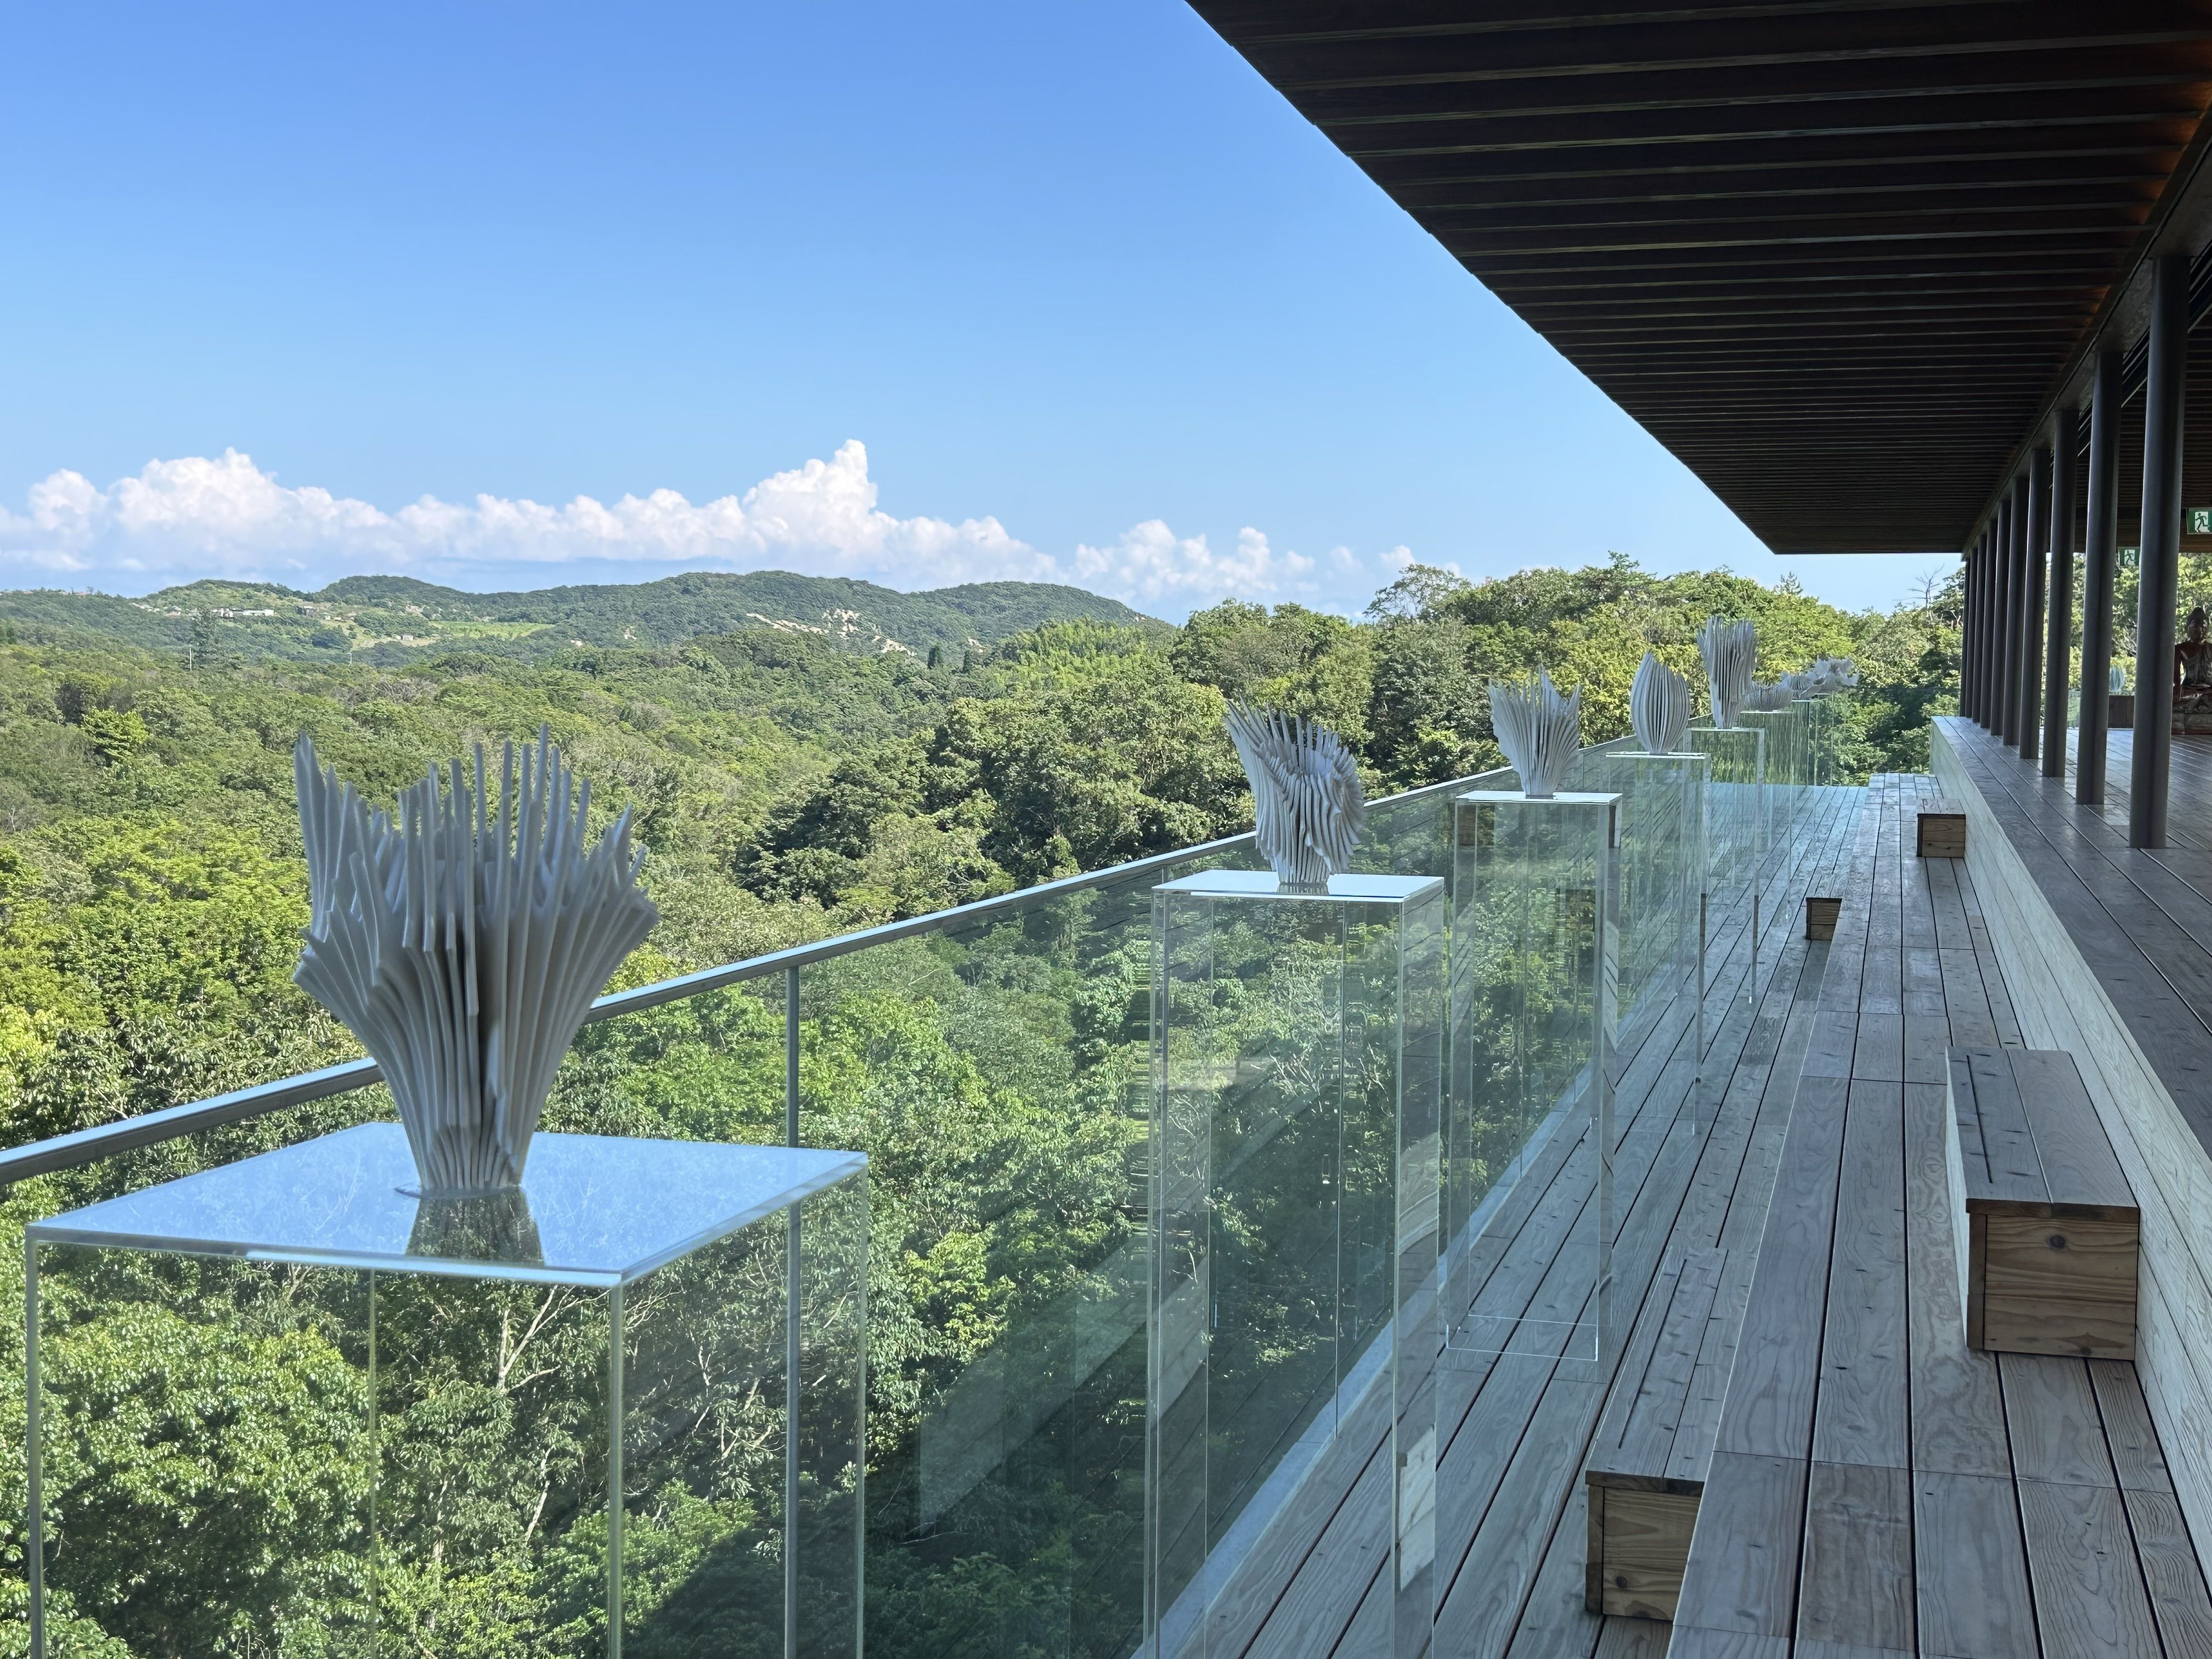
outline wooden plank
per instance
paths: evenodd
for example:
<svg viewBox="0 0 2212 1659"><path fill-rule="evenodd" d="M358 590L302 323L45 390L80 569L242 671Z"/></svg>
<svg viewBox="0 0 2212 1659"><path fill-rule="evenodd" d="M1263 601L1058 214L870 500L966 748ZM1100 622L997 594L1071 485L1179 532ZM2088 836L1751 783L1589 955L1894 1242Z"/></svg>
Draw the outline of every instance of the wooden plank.
<svg viewBox="0 0 2212 1659"><path fill-rule="evenodd" d="M1788 1638L1794 1627L1796 1582L1805 1507L1808 1464L1800 1458L1759 1456L1719 1451L1713 1459L1678 1609L1677 1626Z"/></svg>
<svg viewBox="0 0 2212 1659"><path fill-rule="evenodd" d="M2073 1058L2064 1053L2025 1049L2007 1050L2033 1134L2043 1174L2053 1202L2135 1212L2136 1198L2094 1110Z"/></svg>
<svg viewBox="0 0 2212 1659"><path fill-rule="evenodd" d="M1674 1613L1701 1499L1696 1494L1605 1486L1593 1481L1588 1490L1590 1518L1589 1530L1593 1549L1601 1553L1590 1564L1590 1579L1595 1594L1585 1607L1608 1615L1671 1620Z"/></svg>
<svg viewBox="0 0 2212 1659"><path fill-rule="evenodd" d="M1947 1092L1928 1085L1905 1087L1906 1195L1905 1224L1912 1456L1917 1469L2008 1478L2011 1465L1995 1357L1969 1350L1964 1340L1955 1230L1961 1219L1954 1209L1946 1154L1950 1136Z"/></svg>
<svg viewBox="0 0 2212 1659"><path fill-rule="evenodd" d="M2019 1486L2033 1598L2044 1653L2050 1659L2087 1659L2087 1656L2156 1656L2160 1643L2119 1492L2116 1488L2024 1480Z"/></svg>
<svg viewBox="0 0 2212 1659"><path fill-rule="evenodd" d="M1901 1469L1910 1466L1905 1269L1903 1084L1853 1080L1849 1087L1848 1113L1820 1362L1820 1386L1812 1451L1814 1459L1832 1463L1876 1465Z"/></svg>
<svg viewBox="0 0 2212 1659"><path fill-rule="evenodd" d="M2007 1052L2001 1047L1962 1048L1972 1084L1971 1094L1957 1096L1960 1113L1973 1113L1987 1174L1978 1178L1976 1165L1967 1164L1967 1199L1970 1208L1989 1201L2033 1203L2047 1202L2051 1195L2037 1153L2033 1135Z"/></svg>
<svg viewBox="0 0 2212 1659"><path fill-rule="evenodd" d="M1594 1483L1629 1486L1663 1482L1688 1395L1691 1381L1727 1255L1720 1250L1701 1250L1674 1256L1662 1270L1660 1281L1646 1301L1645 1317L1656 1327L1645 1362L1617 1386L1585 1466Z"/></svg>
<svg viewBox="0 0 2212 1659"><path fill-rule="evenodd" d="M1948 1080L1946 1058L1950 1042L1949 1020L1940 1009L1941 988L1934 994L1939 1006L1931 1014L1909 1010L1903 1017L1903 1079L1909 1083L1944 1085ZM1908 1003L1917 994L1908 992Z"/></svg>
<svg viewBox="0 0 2212 1659"><path fill-rule="evenodd" d="M2124 1489L2172 1492L2174 1488L2135 1365L2116 1360L2090 1359L2087 1364L2106 1441L2119 1486Z"/></svg>
<svg viewBox="0 0 2212 1659"><path fill-rule="evenodd" d="M1736 1365L1717 1444L1721 1450L1759 1455L1805 1456L1809 1452L1842 1147L1847 1084L1839 1079L1807 1075L1800 1085L1737 1353Z"/></svg>
<svg viewBox="0 0 2212 1659"><path fill-rule="evenodd" d="M1972 1218L1982 1233L1980 1346L1993 1351L2130 1358L2135 1355L2140 1228L2136 1219L2099 1219L2066 1216L2027 1217L1993 1213Z"/></svg>
<svg viewBox="0 0 2212 1659"><path fill-rule="evenodd" d="M1922 1470L1913 1476L1915 1563L1919 1641L1924 1652L1969 1659L2038 1659L2038 1643L2030 1607L2027 1564L2014 1485L2008 1476Z"/></svg>
<svg viewBox="0 0 2212 1659"><path fill-rule="evenodd" d="M2086 1362L2081 1360L2007 1353L1998 1358L2014 1473L2020 1480L2118 1487Z"/></svg>
<svg viewBox="0 0 2212 1659"><path fill-rule="evenodd" d="M1852 1078L1900 1083L1905 1080L1904 1066L1904 1018L1900 1013L1863 1012L1859 1018L1850 1072Z"/></svg>
<svg viewBox="0 0 2212 1659"><path fill-rule="evenodd" d="M2193 1547L2177 1498L2169 1492L2132 1488L2123 1492L2129 1523L2166 1659L2212 1659L2212 1599L2199 1559Z"/></svg>
<svg viewBox="0 0 2212 1659"><path fill-rule="evenodd" d="M1914 1641L1911 1476L1905 1468L1814 1462L1809 1472L1796 1632L1799 1642L1858 1643L1911 1652Z"/></svg>
<svg viewBox="0 0 2212 1659"><path fill-rule="evenodd" d="M1669 1646L1665 1650L1667 1659L1790 1659L1791 1644L1787 1638L1765 1635L1687 1627L1677 1623L1673 1626Z"/></svg>

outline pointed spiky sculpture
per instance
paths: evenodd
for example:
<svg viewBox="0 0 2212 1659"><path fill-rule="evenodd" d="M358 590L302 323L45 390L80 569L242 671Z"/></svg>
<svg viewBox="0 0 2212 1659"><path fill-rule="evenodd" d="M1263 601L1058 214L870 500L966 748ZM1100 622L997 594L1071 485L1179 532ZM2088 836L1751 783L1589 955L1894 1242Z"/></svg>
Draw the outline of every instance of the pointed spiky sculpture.
<svg viewBox="0 0 2212 1659"><path fill-rule="evenodd" d="M1491 681L1489 693L1495 739L1522 780L1523 793L1531 799L1548 799L1555 794L1579 748L1582 688L1578 685L1571 696L1562 696L1542 669L1533 682L1510 683Z"/></svg>
<svg viewBox="0 0 2212 1659"><path fill-rule="evenodd" d="M1749 696L1756 662L1757 646L1753 623L1747 619L1732 623L1711 616L1701 629L1697 640L1706 672L1713 724L1723 728L1733 727Z"/></svg>
<svg viewBox="0 0 2212 1659"><path fill-rule="evenodd" d="M1631 691L1631 714L1633 730L1647 752L1656 754L1679 753L1692 712L1692 694L1687 681L1647 650L1633 680Z"/></svg>
<svg viewBox="0 0 2212 1659"><path fill-rule="evenodd" d="M303 733L295 749L295 775L311 887L311 921L295 980L351 1030L380 1066L398 1108L427 1198L495 1191L516 1186L556 1071L596 995L658 921L658 910L635 884L643 854L633 852L627 811L587 852L584 843L589 799L542 729L535 750L504 745L495 812L477 744L472 777L456 758L442 784L437 768L398 796L396 816L370 811L356 790L319 765L312 740Z"/></svg>
<svg viewBox="0 0 2212 1659"><path fill-rule="evenodd" d="M1285 887L1301 890L1325 890L1330 875L1346 869L1364 828L1365 805L1355 761L1338 737L1318 723L1235 702L1226 710L1226 727L1248 775L1254 799L1258 850Z"/></svg>

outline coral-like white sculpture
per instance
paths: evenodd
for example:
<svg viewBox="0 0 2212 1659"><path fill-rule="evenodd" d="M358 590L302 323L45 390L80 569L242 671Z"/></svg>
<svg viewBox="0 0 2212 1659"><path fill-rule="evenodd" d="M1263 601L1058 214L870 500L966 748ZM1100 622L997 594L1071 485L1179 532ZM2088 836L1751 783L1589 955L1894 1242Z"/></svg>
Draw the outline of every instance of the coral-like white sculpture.
<svg viewBox="0 0 2212 1659"><path fill-rule="evenodd" d="M588 852L584 846L588 799L543 730L534 750L505 745L495 814L479 744L471 779L455 759L443 788L437 768L398 796L396 823L319 764L312 741L303 734L295 751L300 810L311 884L311 921L295 980L350 1030L380 1065L402 1119L426 1198L495 1191L517 1185L555 1073L595 996L658 921L658 910L635 883L643 855L632 851L627 811Z"/></svg>
<svg viewBox="0 0 2212 1659"><path fill-rule="evenodd" d="M1697 642L1705 667L1712 720L1717 727L1733 727L1749 696L1756 659L1756 639L1753 623L1749 619L1730 623L1712 616L1699 631Z"/></svg>
<svg viewBox="0 0 2212 1659"><path fill-rule="evenodd" d="M1325 890L1330 874L1346 869L1364 824L1365 804L1355 761L1339 738L1317 722L1233 702L1226 713L1226 727L1248 775L1255 802L1256 841L1260 851L1285 887L1300 890Z"/></svg>
<svg viewBox="0 0 2212 1659"><path fill-rule="evenodd" d="M1521 779L1524 793L1531 799L1547 799L1555 794L1579 747L1582 688L1578 686L1571 696L1562 696L1541 669L1533 683L1490 682L1489 693L1495 738Z"/></svg>
<svg viewBox="0 0 2212 1659"><path fill-rule="evenodd" d="M1692 711L1692 697L1687 681L1647 650L1633 680L1630 697L1631 719L1635 733L1647 752L1656 754L1679 753Z"/></svg>
<svg viewBox="0 0 2212 1659"><path fill-rule="evenodd" d="M2117 664L2109 666L2108 681L2108 689L2110 692L2124 695L2127 690L2126 675L2124 670Z"/></svg>

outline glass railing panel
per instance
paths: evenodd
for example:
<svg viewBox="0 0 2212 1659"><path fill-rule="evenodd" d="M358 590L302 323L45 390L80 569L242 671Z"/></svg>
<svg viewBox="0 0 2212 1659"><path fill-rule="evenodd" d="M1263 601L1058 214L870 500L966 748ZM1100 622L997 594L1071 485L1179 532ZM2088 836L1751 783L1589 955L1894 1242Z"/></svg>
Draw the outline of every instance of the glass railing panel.
<svg viewBox="0 0 2212 1659"><path fill-rule="evenodd" d="M868 1542L870 1651L880 1655L1127 1656L1139 1638L1146 1345L1150 924L1152 885L1218 857L1017 904L959 927L878 945L807 967L801 975L802 1136L811 1144L854 1147L870 1153L874 1208Z"/></svg>

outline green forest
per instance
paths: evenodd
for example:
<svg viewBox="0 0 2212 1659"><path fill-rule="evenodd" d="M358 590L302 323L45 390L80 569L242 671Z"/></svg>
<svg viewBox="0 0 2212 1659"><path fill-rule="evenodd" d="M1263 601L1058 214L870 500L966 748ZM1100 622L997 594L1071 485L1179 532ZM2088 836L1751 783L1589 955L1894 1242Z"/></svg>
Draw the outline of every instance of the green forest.
<svg viewBox="0 0 2212 1659"><path fill-rule="evenodd" d="M1619 558L1475 583L1417 565L1356 618L1228 601L1170 629L1081 593L1012 584L890 599L763 587L699 601L618 587L441 599L443 589L173 591L145 602L0 595L0 1133L16 1145L321 1066L356 1054L347 1034L289 983L307 907L290 755L299 733L377 803L469 745L552 733L604 811L632 811L662 924L617 979L630 987L1249 829L1251 803L1220 719L1231 696L1319 717L1354 749L1370 799L1497 766L1484 682L1535 669L1584 689L1585 742L1625 733L1630 678L1648 647L1699 684L1693 635L1708 614L1756 620L1763 678L1829 654L1855 657L1862 681L1839 726L1845 774L1926 767L1928 716L1955 707L1957 583L1887 613L1854 614L1723 571L1658 577ZM801 981L803 1137L871 1155L868 1644L883 1654L1127 1652L1144 1336L1127 1324L1148 1074L1148 885L1109 886L823 963ZM574 1405L599 1376L580 1310L522 1296L428 1297L416 1312L428 1361L410 1385L363 1400L344 1322L307 1291L209 1272L148 1285L87 1271L58 1289L52 1347L66 1418L46 1477L66 1559L54 1651L107 1658L349 1652L336 1612L365 1496L336 1425L367 1413L407 1485L380 1613L403 1651L444 1656L583 1653L604 1639L579 1584L603 1517ZM556 1088L549 1128L775 1142L784 1133L781 976L587 1026ZM763 1518L780 1494L735 1382L713 1410L708 1474L640 1495L631 1532L653 1565L629 1650L672 1656L746 1650L685 1607L686 1583L757 1581ZM0 1252L20 1274L24 1223L88 1200L383 1113L375 1090L14 1187L0 1203ZM0 1655L21 1640L23 1465L0 1462ZM23 1443L23 1377L0 1367L0 1439ZM1 1340L21 1352L22 1296L0 1286Z"/></svg>

